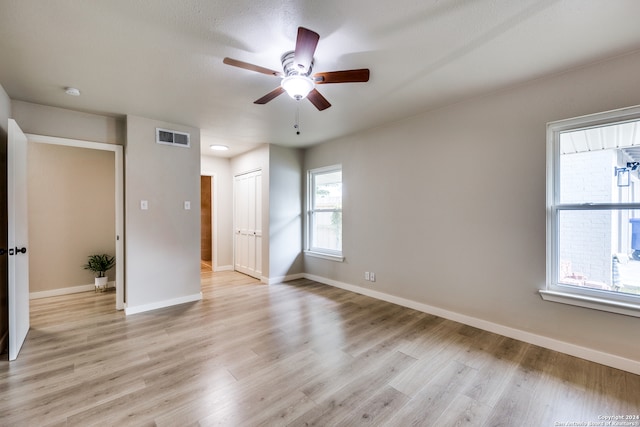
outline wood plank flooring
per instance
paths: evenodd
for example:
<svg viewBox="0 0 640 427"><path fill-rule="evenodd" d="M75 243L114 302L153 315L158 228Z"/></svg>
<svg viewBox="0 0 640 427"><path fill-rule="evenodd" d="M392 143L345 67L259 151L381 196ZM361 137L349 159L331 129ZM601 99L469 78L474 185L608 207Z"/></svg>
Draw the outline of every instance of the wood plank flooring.
<svg viewBox="0 0 640 427"><path fill-rule="evenodd" d="M114 294L92 292L31 301L32 328L17 362L0 361L0 425L5 426L334 426L556 426L566 423L605 425L599 416L640 415L640 377L392 304L306 280L267 286L239 273L202 273L203 301L126 317L114 309Z"/></svg>

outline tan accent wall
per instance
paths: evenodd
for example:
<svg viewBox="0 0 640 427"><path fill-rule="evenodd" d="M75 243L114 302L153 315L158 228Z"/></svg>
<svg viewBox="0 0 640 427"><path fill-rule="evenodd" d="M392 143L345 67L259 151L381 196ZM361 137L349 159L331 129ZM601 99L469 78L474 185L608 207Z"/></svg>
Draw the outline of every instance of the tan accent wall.
<svg viewBox="0 0 640 427"><path fill-rule="evenodd" d="M90 254L101 253L115 254L115 157L113 152L60 146L29 142L28 153L29 159L28 174L29 208L30 292L36 292L92 284L94 274L82 268ZM108 273L110 281L115 279L115 269Z"/></svg>

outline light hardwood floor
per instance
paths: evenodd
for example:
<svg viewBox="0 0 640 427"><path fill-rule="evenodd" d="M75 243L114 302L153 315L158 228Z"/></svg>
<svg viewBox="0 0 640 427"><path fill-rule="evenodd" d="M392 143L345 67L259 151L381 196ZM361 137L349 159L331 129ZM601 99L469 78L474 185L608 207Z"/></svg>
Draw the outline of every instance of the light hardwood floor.
<svg viewBox="0 0 640 427"><path fill-rule="evenodd" d="M267 286L237 272L202 273L203 301L126 317L114 309L114 293L86 293L31 301L32 328L17 362L0 361L0 426L127 425L187 426L194 425L255 426L342 426L365 425L406 426L557 426L561 423L600 423L599 417L640 414L640 377L402 307L306 280Z"/></svg>

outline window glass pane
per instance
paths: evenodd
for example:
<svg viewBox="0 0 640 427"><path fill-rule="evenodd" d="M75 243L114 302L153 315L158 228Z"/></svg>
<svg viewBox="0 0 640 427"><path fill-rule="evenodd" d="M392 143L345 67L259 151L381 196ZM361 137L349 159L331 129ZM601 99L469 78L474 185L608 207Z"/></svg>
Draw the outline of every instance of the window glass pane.
<svg viewBox="0 0 640 427"><path fill-rule="evenodd" d="M342 209L342 171L334 171L334 172L318 174L315 175L314 202L313 209Z"/></svg>
<svg viewBox="0 0 640 427"><path fill-rule="evenodd" d="M558 256L558 283L625 294L640 295L640 210L564 210L559 212L558 235L559 239Z"/></svg>
<svg viewBox="0 0 640 427"><path fill-rule="evenodd" d="M617 203L640 202L640 126L638 121L593 128L560 133L560 203Z"/></svg>
<svg viewBox="0 0 640 427"><path fill-rule="evenodd" d="M342 235L341 231L342 225L342 214L339 210L334 212L315 212L313 215L314 226L312 236L312 248L322 248L337 251L342 251Z"/></svg>

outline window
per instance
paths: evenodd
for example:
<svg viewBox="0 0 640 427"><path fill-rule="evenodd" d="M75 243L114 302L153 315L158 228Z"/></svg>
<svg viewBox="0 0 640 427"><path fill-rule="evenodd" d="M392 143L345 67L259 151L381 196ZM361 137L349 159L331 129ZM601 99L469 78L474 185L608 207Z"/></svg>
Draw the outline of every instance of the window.
<svg viewBox="0 0 640 427"><path fill-rule="evenodd" d="M640 317L640 106L550 123L547 128L547 219L547 288L541 292L543 299Z"/></svg>
<svg viewBox="0 0 640 427"><path fill-rule="evenodd" d="M341 165L327 167L308 171L308 184L307 201L308 205L307 216L307 253L311 255L334 260L342 261L342 172Z"/></svg>

